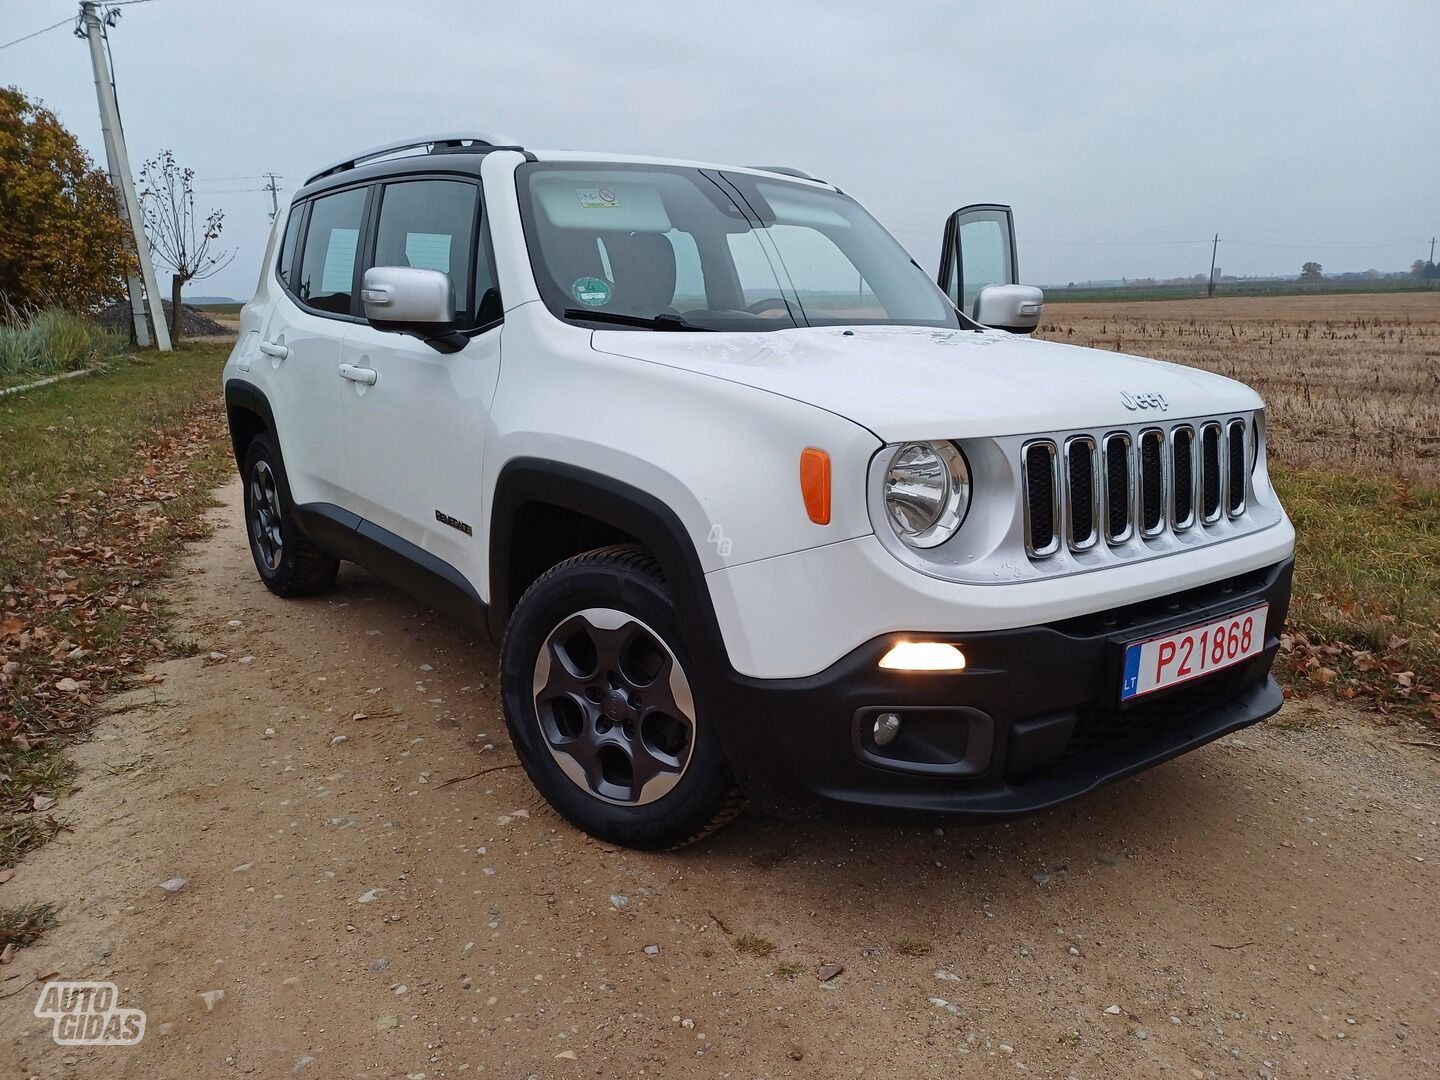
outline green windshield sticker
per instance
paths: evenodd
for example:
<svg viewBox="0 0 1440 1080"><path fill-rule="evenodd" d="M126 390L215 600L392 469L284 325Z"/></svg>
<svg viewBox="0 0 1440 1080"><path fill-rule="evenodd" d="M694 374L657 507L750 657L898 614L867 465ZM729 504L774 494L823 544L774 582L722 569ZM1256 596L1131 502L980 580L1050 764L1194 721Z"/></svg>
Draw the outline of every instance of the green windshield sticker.
<svg viewBox="0 0 1440 1080"><path fill-rule="evenodd" d="M606 188L598 189L577 189L577 196L582 207L588 209L610 209L619 208L621 204L617 195L613 189Z"/></svg>
<svg viewBox="0 0 1440 1080"><path fill-rule="evenodd" d="M610 286L602 279L594 277L583 277L576 280L572 286L573 295L582 303L588 306L602 306L609 302L611 294Z"/></svg>

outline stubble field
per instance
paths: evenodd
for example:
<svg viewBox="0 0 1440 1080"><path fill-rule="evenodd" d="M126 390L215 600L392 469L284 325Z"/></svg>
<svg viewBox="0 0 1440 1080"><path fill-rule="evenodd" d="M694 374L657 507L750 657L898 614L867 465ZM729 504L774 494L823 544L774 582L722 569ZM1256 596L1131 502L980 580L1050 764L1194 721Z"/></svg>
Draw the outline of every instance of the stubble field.
<svg viewBox="0 0 1440 1080"><path fill-rule="evenodd" d="M1064 342L1135 353L1198 367L1248 382L1266 398L1272 460L1289 468L1363 470L1440 486L1440 291L1429 293L1370 294L1115 303L1069 303L1049 305L1040 336Z"/></svg>

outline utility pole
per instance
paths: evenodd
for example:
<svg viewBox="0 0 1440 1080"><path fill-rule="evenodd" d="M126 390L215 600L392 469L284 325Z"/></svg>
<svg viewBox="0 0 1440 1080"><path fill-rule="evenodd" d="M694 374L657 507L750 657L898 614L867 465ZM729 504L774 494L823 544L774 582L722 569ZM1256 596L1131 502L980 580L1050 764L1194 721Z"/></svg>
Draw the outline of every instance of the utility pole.
<svg viewBox="0 0 1440 1080"><path fill-rule="evenodd" d="M169 329L165 319L137 196L135 190L113 85L113 77L109 69L103 39L104 32L96 0L82 0L80 17L89 46L109 173L119 202L128 217L133 235L134 247L149 304L156 342L160 351L172 351ZM149 344L139 293L139 284L132 275L129 281L129 290L138 343L144 348Z"/></svg>
<svg viewBox="0 0 1440 1080"><path fill-rule="evenodd" d="M1207 291L1207 297L1213 297L1215 286L1215 275L1216 257L1218 249L1218 232L1216 232L1212 246L1212 260Z"/></svg>
<svg viewBox="0 0 1440 1080"><path fill-rule="evenodd" d="M1434 260L1436 241L1436 237L1432 236L1430 244L1430 256L1427 268L1427 288L1433 288L1433 284L1435 275L1435 265Z"/></svg>
<svg viewBox="0 0 1440 1080"><path fill-rule="evenodd" d="M270 193L272 200L272 209L270 213L270 222L274 222L278 212L278 188L276 184L277 174L271 173L264 174L268 180L267 185L262 189Z"/></svg>

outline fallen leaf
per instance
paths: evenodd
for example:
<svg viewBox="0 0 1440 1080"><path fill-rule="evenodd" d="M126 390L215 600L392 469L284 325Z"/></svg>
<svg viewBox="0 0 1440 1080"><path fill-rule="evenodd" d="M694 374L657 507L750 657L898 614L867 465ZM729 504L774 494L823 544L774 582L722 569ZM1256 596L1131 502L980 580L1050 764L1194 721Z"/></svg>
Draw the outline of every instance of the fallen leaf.
<svg viewBox="0 0 1440 1080"><path fill-rule="evenodd" d="M32 799L32 806L35 811L42 812L51 809L56 803L55 798L39 794L35 794Z"/></svg>

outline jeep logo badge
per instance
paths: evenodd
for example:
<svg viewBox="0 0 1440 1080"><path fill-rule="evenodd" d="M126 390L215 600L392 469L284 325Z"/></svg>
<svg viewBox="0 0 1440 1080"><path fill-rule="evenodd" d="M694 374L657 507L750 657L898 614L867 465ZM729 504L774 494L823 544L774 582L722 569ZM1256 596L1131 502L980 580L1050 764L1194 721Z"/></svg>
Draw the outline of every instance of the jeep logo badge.
<svg viewBox="0 0 1440 1080"><path fill-rule="evenodd" d="M1121 392L1122 404L1130 411L1157 409L1163 412L1168 410L1169 404L1163 393L1154 392L1133 394L1126 392Z"/></svg>

